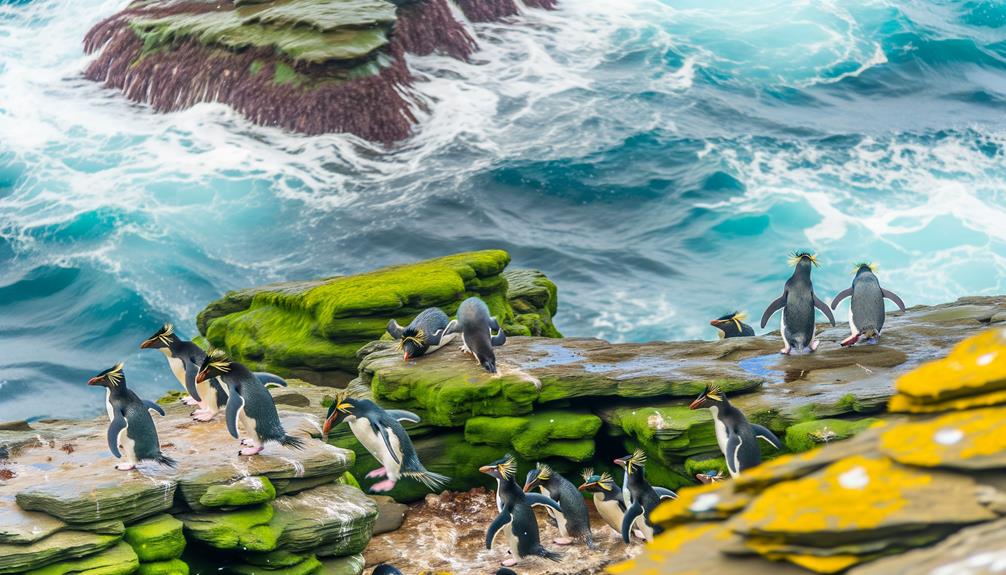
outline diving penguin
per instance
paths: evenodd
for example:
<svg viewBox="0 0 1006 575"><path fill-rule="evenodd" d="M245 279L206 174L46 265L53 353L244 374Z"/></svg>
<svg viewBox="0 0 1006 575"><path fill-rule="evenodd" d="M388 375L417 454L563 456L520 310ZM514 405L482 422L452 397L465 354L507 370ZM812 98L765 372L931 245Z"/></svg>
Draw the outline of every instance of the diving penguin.
<svg viewBox="0 0 1006 575"><path fill-rule="evenodd" d="M399 347L405 361L435 351L453 338L445 338L445 331L449 321L448 316L438 308L427 308L417 315L408 326L403 328L393 319L388 322L387 331L394 339L399 341Z"/></svg>
<svg viewBox="0 0 1006 575"><path fill-rule="evenodd" d="M496 360L493 347L502 346L506 340L506 336L495 318L490 316L488 306L480 299L476 297L470 297L462 302L457 311L457 317L449 323L443 335L447 335L460 331L462 340L462 351L473 355L482 367L491 373L497 373Z"/></svg>
<svg viewBox="0 0 1006 575"><path fill-rule="evenodd" d="M707 387L689 406L693 410L708 407L712 414L718 445L725 458L728 470L732 477L739 477L742 471L755 467L761 463L761 452L756 439L762 439L777 449L782 449L782 443L774 433L760 425L749 423L743 413L729 403L725 394L714 387Z"/></svg>
<svg viewBox="0 0 1006 575"><path fill-rule="evenodd" d="M746 337L755 335L754 329L743 321L747 316L745 313L736 311L731 313L710 321L710 325L717 328L721 338Z"/></svg>
<svg viewBox="0 0 1006 575"><path fill-rule="evenodd" d="M624 543L629 543L633 525L635 524L644 539L650 543L653 539L654 535L662 532L661 528L651 523L649 515L664 498L658 492L645 478L645 470L646 454L640 449L636 449L633 454L614 460L614 463L622 467L625 471L625 484L623 488L623 501L628 500L626 509L620 529ZM677 497L671 492L673 498Z"/></svg>
<svg viewBox="0 0 1006 575"><path fill-rule="evenodd" d="M556 522L560 537L553 540L556 545L568 545L575 539L584 540L589 548L595 548L590 527L589 512L583 497L576 486L559 474L555 472L546 464L538 463L536 467L527 473L524 489L527 493L537 486L543 494L547 494L551 499L558 502L561 508L560 513L548 507L546 510Z"/></svg>
<svg viewBox="0 0 1006 575"><path fill-rule="evenodd" d="M143 461L153 461L168 467L176 467L176 462L161 452L156 427L148 410L153 408L163 415L163 410L151 402L142 400L133 392L127 388L122 362L100 373L88 381L88 385L102 386L106 388L106 407L110 421L107 433L108 448L114 456L125 461L117 465L116 469L125 471L135 468L136 464Z"/></svg>
<svg viewBox="0 0 1006 575"><path fill-rule="evenodd" d="M622 496L622 492L620 488L615 482L611 475L606 472L599 475L594 474L593 469L588 468L582 474L583 482L577 490L593 494L593 502L600 516L616 533L620 533L623 519L626 508Z"/></svg>
<svg viewBox="0 0 1006 575"><path fill-rule="evenodd" d="M327 435L329 431L343 421L347 422L354 435L382 466L368 473L365 477L372 478L384 476L388 478L371 486L371 491L382 492L393 489L401 477L416 480L432 490L441 490L451 478L427 470L421 462L409 436L400 421L419 423L420 417L405 410L385 410L370 400L349 398L346 392L341 392L329 408L322 432Z"/></svg>
<svg viewBox="0 0 1006 575"><path fill-rule="evenodd" d="M547 550L541 544L537 520L532 508L535 504L561 512L560 504L541 493L525 493L516 482L517 463L513 455L507 454L502 458L488 465L480 467L479 471L495 478L497 482L496 501L499 514L490 525L486 533L486 548L491 550L496 535L502 530L506 535L512 557L501 564L512 567L518 560L531 556L538 556L557 562L563 558L561 554Z"/></svg>
<svg viewBox="0 0 1006 575"><path fill-rule="evenodd" d="M239 455L251 456L262 452L265 442L274 441L291 448L304 449L304 440L286 434L278 415L273 398L259 378L244 365L231 359L221 350L215 350L207 354L195 379L196 384L218 377L228 388L228 396L226 406L226 423L229 433L235 438L239 438L238 427L249 437L242 438L242 444L247 446L239 450Z"/></svg>
<svg viewBox="0 0 1006 575"><path fill-rule="evenodd" d="M799 351L809 350L814 352L820 343L816 338L815 307L827 316L832 326L836 323L830 308L814 294L811 278L812 267L819 265L814 255L808 252L796 252L789 259L789 264L796 267L793 274L787 281L782 295L768 306L761 319L761 328L765 327L770 317L779 309L783 309L780 332L784 342L784 346L780 353L789 354L794 347Z"/></svg>
<svg viewBox="0 0 1006 575"><path fill-rule="evenodd" d="M190 394L187 398L191 398L199 406L191 415L197 421L210 421L227 403L227 388L216 378L197 383L195 379L206 356L205 351L193 342L182 340L174 331L173 324L167 323L140 345L140 349L157 349L164 354L175 377ZM286 386L286 382L278 376L269 373L255 372L255 376L266 385L272 384Z"/></svg>
<svg viewBox="0 0 1006 575"><path fill-rule="evenodd" d="M901 298L892 292L881 287L875 274L873 263L860 263L855 265L855 275L852 286L838 293L832 301L831 308L835 309L841 301L847 297L852 296L849 319L851 335L840 343L844 348L855 344L862 338L872 341L879 339L885 320L884 298L890 299L904 312L905 306Z"/></svg>

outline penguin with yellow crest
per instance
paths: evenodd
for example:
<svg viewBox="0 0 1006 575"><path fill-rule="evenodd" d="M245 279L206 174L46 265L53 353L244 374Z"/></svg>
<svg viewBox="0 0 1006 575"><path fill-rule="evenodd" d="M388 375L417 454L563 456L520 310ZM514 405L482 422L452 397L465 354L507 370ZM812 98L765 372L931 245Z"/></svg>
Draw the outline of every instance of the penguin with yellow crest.
<svg viewBox="0 0 1006 575"><path fill-rule="evenodd" d="M749 325L742 321L748 318L745 312L736 311L710 321L710 325L718 329L720 338L749 337L755 335L754 329Z"/></svg>
<svg viewBox="0 0 1006 575"><path fill-rule="evenodd" d="M772 315L781 309L782 315L780 332L785 345L779 352L788 355L794 348L798 351L815 351L820 343L816 338L815 307L827 316L832 326L836 324L831 309L815 295L811 278L812 267L819 267L815 254L807 251L797 251L790 256L789 263L795 268L792 275L785 284L783 294L768 306L760 321L763 329Z"/></svg>
<svg viewBox="0 0 1006 575"><path fill-rule="evenodd" d="M885 321L886 313L883 299L888 299L897 304L901 311L905 311L905 305L901 298L894 293L881 287L875 273L876 268L873 263L855 263L854 270L855 277L850 287L838 293L832 301L831 308L835 309L844 298L851 297L849 320L851 335L840 343L844 347L849 347L864 339L869 343L874 343L878 340Z"/></svg>

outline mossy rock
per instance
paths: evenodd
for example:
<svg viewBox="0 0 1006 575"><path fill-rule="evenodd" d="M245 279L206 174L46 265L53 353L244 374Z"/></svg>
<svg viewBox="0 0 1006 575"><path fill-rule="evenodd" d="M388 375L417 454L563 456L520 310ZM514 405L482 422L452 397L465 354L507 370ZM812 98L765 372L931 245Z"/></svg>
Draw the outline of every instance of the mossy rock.
<svg viewBox="0 0 1006 575"><path fill-rule="evenodd" d="M126 528L124 539L135 551L140 561L145 562L166 561L180 557L184 550L186 542L183 532L183 526L182 522L168 514L162 514L144 520Z"/></svg>
<svg viewBox="0 0 1006 575"><path fill-rule="evenodd" d="M725 458L721 456L706 456L702 457L689 458L685 460L684 465L685 473L694 480L697 474L702 473L707 474L711 473L714 474L718 473L724 477L729 477L729 471L726 464Z"/></svg>
<svg viewBox="0 0 1006 575"><path fill-rule="evenodd" d="M209 507L239 507L266 503L276 498L276 489L267 477L257 476L250 476L225 484L210 486L200 498L200 504Z"/></svg>
<svg viewBox="0 0 1006 575"><path fill-rule="evenodd" d="M549 410L523 417L473 417L465 423L465 440L472 444L485 444L512 448L521 456L532 461L552 457L560 457L576 461L587 461L594 455L595 445L593 438L597 433L602 423L600 418L592 414L555 410Z"/></svg>
<svg viewBox="0 0 1006 575"><path fill-rule="evenodd" d="M301 555L280 551L257 557L245 557L249 564L239 564L230 566L229 571L237 575L309 575L318 571L322 564L314 555Z"/></svg>
<svg viewBox="0 0 1006 575"><path fill-rule="evenodd" d="M185 514L178 516L184 524L186 534L190 537L214 548L229 550L237 549L250 551L267 552L276 549L283 528L271 523L275 511L270 503L257 506L228 512L213 513Z"/></svg>
<svg viewBox="0 0 1006 575"><path fill-rule="evenodd" d="M322 560L322 568L319 570L318 575L362 575L366 562L363 555L358 554L349 556L336 558L327 558Z"/></svg>
<svg viewBox="0 0 1006 575"><path fill-rule="evenodd" d="M41 565L53 563L70 563L102 551L115 545L120 541L122 535L106 535L74 530L63 530L30 544L0 544L0 573L21 573Z"/></svg>
<svg viewBox="0 0 1006 575"><path fill-rule="evenodd" d="M840 441L851 437L868 428L879 420L873 418L858 420L824 419L795 424L789 427L786 431L784 442L788 450L792 452L803 452L833 441Z"/></svg>
<svg viewBox="0 0 1006 575"><path fill-rule="evenodd" d="M139 567L139 561L135 552L128 544L121 542L116 545L102 552L85 557L51 564L41 568L27 571L25 575L128 575L135 572Z"/></svg>
<svg viewBox="0 0 1006 575"><path fill-rule="evenodd" d="M225 348L237 359L256 367L283 374L295 373L307 380L318 383L336 375L356 372L357 350L369 342L381 338L389 320L393 318L405 325L426 307L439 307L452 316L462 300L471 296L481 297L508 333L531 334L532 330L516 320L517 315L507 299L507 281L502 274L511 257L500 249L458 254L411 264L395 266L363 274L312 281L276 284L229 293L203 310L196 321L200 330L213 345ZM520 307L540 315L539 320L549 324L536 330L558 336L550 320L555 297L544 297L546 310L533 310L533 301L543 301L538 292L550 290L541 278L535 278L521 290Z"/></svg>
<svg viewBox="0 0 1006 575"><path fill-rule="evenodd" d="M174 559L166 561L161 561L146 563L141 563L136 575L189 575L190 571L189 565L180 559Z"/></svg>

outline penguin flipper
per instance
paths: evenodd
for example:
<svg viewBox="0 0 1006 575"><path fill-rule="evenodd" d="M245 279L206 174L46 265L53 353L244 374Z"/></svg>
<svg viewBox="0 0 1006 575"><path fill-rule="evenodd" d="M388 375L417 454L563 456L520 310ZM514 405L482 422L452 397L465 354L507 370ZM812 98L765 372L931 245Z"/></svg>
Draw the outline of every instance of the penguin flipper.
<svg viewBox="0 0 1006 575"><path fill-rule="evenodd" d="M373 432L381 436L390 455L396 463L401 464L401 461L398 455L392 447L389 436L387 432L387 428L378 422L368 418L370 422Z"/></svg>
<svg viewBox="0 0 1006 575"><path fill-rule="evenodd" d="M853 291L852 287L850 287L844 290L843 290L836 295L833 299L831 306L831 310L837 309L837 307L842 300L852 295Z"/></svg>
<svg viewBox="0 0 1006 575"><path fill-rule="evenodd" d="M107 441L109 449L116 458L122 458L121 454L118 448L118 437L121 431L127 427L127 421L120 410L117 409L107 431Z"/></svg>
<svg viewBox="0 0 1006 575"><path fill-rule="evenodd" d="M678 498L677 494L672 490L661 487L653 486L654 490L661 499L669 498L673 500Z"/></svg>
<svg viewBox="0 0 1006 575"><path fill-rule="evenodd" d="M905 305L901 298L892 292L886 289L881 289L884 298L885 297L895 303L899 307L902 312L906 311Z"/></svg>
<svg viewBox="0 0 1006 575"><path fill-rule="evenodd" d="M455 319L449 322L441 334L441 337L454 333L455 333L459 322Z"/></svg>
<svg viewBox="0 0 1006 575"><path fill-rule="evenodd" d="M787 294L785 291L781 296L769 304L762 316L761 323L761 328L765 328L770 317L777 311L785 306L787 298Z"/></svg>
<svg viewBox="0 0 1006 575"><path fill-rule="evenodd" d="M152 410L156 412L161 416L165 416L165 412L163 408L158 404L152 401L148 400L142 400L143 404L148 410Z"/></svg>
<svg viewBox="0 0 1006 575"><path fill-rule="evenodd" d="M237 426L237 420L238 412L243 404L243 400L236 388L230 392L227 402L225 418L228 431L232 437L239 438Z"/></svg>
<svg viewBox="0 0 1006 575"><path fill-rule="evenodd" d="M750 424L755 437L764 440L778 450L782 450L782 442L772 431L760 425L754 424Z"/></svg>
<svg viewBox="0 0 1006 575"><path fill-rule="evenodd" d="M184 362L185 374L185 387L190 396L200 403L202 400L196 388L196 382L195 382L199 369L196 364L190 361Z"/></svg>
<svg viewBox="0 0 1006 575"><path fill-rule="evenodd" d="M637 517L643 513L643 508L641 504L637 502L635 502L627 509L623 517L621 532L623 540L627 545L630 541L631 528Z"/></svg>
<svg viewBox="0 0 1006 575"><path fill-rule="evenodd" d="M509 511L504 510L496 517L487 530L486 535L486 549L491 550L495 538L500 530L512 521L512 516Z"/></svg>
<svg viewBox="0 0 1006 575"><path fill-rule="evenodd" d="M725 459L728 469L732 476L736 476L739 472L738 466L739 458L739 451L743 443L743 441L740 436L736 434L733 434L728 437L726 448Z"/></svg>
<svg viewBox="0 0 1006 575"><path fill-rule="evenodd" d="M398 421L406 421L412 423L420 423L421 419L419 416L406 410L386 410L386 412L394 419Z"/></svg>
<svg viewBox="0 0 1006 575"><path fill-rule="evenodd" d="M254 376L265 386L272 384L283 387L288 387L286 380L277 375L266 372L254 372Z"/></svg>
<svg viewBox="0 0 1006 575"><path fill-rule="evenodd" d="M836 326L836 322L832 310L821 300L814 294L814 305L823 313L827 316L832 326Z"/></svg>
<svg viewBox="0 0 1006 575"><path fill-rule="evenodd" d="M562 512L559 503L544 494L531 492L525 494L525 499L530 506L543 506L554 509L559 512Z"/></svg>
<svg viewBox="0 0 1006 575"><path fill-rule="evenodd" d="M404 328L398 324L396 320L392 319L388 323L387 328L387 332L396 340L400 340L403 336Z"/></svg>
<svg viewBox="0 0 1006 575"><path fill-rule="evenodd" d="M499 329L496 334L497 335L492 335L490 330L490 338L492 346L497 347L504 345L506 341L506 335L503 329Z"/></svg>

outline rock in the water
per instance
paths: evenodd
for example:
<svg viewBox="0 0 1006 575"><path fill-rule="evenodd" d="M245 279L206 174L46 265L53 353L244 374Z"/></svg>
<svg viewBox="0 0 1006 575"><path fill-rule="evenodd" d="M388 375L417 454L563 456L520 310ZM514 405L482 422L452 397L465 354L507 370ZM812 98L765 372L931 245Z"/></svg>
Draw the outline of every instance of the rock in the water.
<svg viewBox="0 0 1006 575"><path fill-rule="evenodd" d="M136 554L128 544L120 542L104 551L78 559L74 559L51 564L41 568L27 571L26 575L128 575L136 572L139 567L139 561Z"/></svg>
<svg viewBox="0 0 1006 575"><path fill-rule="evenodd" d="M182 528L182 522L170 515L162 514L141 521L126 528L124 540L133 548L141 562L168 561L180 557L185 548L186 542Z"/></svg>
<svg viewBox="0 0 1006 575"><path fill-rule="evenodd" d="M405 514L408 509L407 505L395 501L392 497L383 495L371 495L370 497L378 507L378 516L372 533L376 535L396 530L401 526L405 518Z"/></svg>

